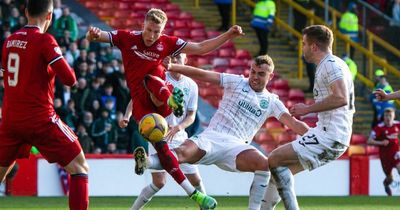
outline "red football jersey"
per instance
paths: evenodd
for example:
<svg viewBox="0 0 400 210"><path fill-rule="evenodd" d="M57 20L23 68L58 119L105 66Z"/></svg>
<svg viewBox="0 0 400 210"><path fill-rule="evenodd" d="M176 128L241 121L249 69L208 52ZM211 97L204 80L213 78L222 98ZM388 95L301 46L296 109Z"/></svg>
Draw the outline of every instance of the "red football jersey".
<svg viewBox="0 0 400 210"><path fill-rule="evenodd" d="M172 36L162 35L152 46L148 47L144 44L142 37L142 31L115 30L115 31L108 32L109 34L111 45L119 48L121 52L127 83L131 93L132 98L137 98L135 97L147 93L143 86L143 82L145 74L150 74L165 79L165 75L164 68L160 67L161 64L164 58L171 55L176 56L186 46L187 42L177 37Z"/></svg>
<svg viewBox="0 0 400 210"><path fill-rule="evenodd" d="M386 155L386 154L393 157L392 155L396 153L399 147L398 140L399 142L398 137L400 130L400 122L395 120L393 126L389 127L388 127L382 122L375 126L372 132L373 138L378 141L387 140L389 140L389 144L386 146L380 146L380 154L382 155Z"/></svg>
<svg viewBox="0 0 400 210"><path fill-rule="evenodd" d="M4 83L5 87L3 109L3 122L14 124L27 124L47 120L55 113L53 106L54 90L54 80L56 73L62 81L68 85L73 85L76 81L74 72L66 63L62 56L62 53L56 41L51 35L40 33L39 28L35 26L26 26L13 34L5 40L2 51L2 69L4 72Z"/></svg>

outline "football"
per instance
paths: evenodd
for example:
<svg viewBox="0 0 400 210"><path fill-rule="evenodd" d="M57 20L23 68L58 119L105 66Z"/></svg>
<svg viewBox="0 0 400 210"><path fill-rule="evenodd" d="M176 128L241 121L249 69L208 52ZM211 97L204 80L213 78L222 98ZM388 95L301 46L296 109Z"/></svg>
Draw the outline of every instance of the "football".
<svg viewBox="0 0 400 210"><path fill-rule="evenodd" d="M166 134L168 130L168 125L164 117L156 113L151 113L146 115L140 120L139 125L139 131L142 136L147 140L153 143L157 142L162 141Z"/></svg>

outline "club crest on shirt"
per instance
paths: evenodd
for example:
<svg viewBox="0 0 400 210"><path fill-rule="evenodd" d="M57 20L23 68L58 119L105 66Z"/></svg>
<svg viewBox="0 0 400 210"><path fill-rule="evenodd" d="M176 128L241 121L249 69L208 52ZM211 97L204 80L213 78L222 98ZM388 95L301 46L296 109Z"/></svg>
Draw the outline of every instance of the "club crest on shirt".
<svg viewBox="0 0 400 210"><path fill-rule="evenodd" d="M116 30L114 30L110 32L114 35L117 35L118 31Z"/></svg>
<svg viewBox="0 0 400 210"><path fill-rule="evenodd" d="M164 48L161 42L159 43L158 43L156 47L158 51L163 51Z"/></svg>
<svg viewBox="0 0 400 210"><path fill-rule="evenodd" d="M266 109L268 107L269 103L269 101L265 99L261 99L260 103L260 107L263 109Z"/></svg>
<svg viewBox="0 0 400 210"><path fill-rule="evenodd" d="M59 48L61 47L55 47L54 50L57 54L61 55L62 53L61 49Z"/></svg>
<svg viewBox="0 0 400 210"><path fill-rule="evenodd" d="M185 87L186 88L183 88L184 95L189 95L189 89Z"/></svg>

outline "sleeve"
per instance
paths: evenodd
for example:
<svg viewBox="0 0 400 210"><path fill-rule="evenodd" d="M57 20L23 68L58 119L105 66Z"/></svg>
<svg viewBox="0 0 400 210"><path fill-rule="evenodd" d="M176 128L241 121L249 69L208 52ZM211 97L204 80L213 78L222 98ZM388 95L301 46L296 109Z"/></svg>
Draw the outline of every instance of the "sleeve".
<svg viewBox="0 0 400 210"><path fill-rule="evenodd" d="M63 58L61 50L56 41L52 36L48 34L44 34L42 41L43 44L42 53L47 63L49 64L56 74L59 77L63 84L70 86L74 85L76 81L75 73L74 73L73 69L71 69L66 60Z"/></svg>
<svg viewBox="0 0 400 210"><path fill-rule="evenodd" d="M110 45L113 46L117 46L115 47L121 48L122 44L123 44L123 40L130 35L130 31L126 30L113 30L115 31L111 31L107 32L109 36L110 41Z"/></svg>
<svg viewBox="0 0 400 210"><path fill-rule="evenodd" d="M188 111L192 111L197 110L198 100L198 88L197 84L193 81L191 79L191 88L190 95L188 103Z"/></svg>
<svg viewBox="0 0 400 210"><path fill-rule="evenodd" d="M271 115L275 117L275 118L279 120L282 114L287 113L289 113L288 109L285 106L281 100L279 100L278 96L276 96L271 99Z"/></svg>
<svg viewBox="0 0 400 210"><path fill-rule="evenodd" d="M167 53L170 55L173 57L174 57L180 54L181 50L187 45L187 42L180 38L173 36L166 36L168 37L167 41L168 45L168 49L171 50Z"/></svg>
<svg viewBox="0 0 400 210"><path fill-rule="evenodd" d="M225 73L222 73L220 77L220 85L225 89L231 89L238 85L238 84L244 80L244 79L243 75L237 75Z"/></svg>
<svg viewBox="0 0 400 210"><path fill-rule="evenodd" d="M344 76L343 71L347 69L341 69L341 67L334 61L328 60L328 61L325 65L325 67L326 71L324 76L325 76L328 84L332 84L335 81L341 79L343 79Z"/></svg>

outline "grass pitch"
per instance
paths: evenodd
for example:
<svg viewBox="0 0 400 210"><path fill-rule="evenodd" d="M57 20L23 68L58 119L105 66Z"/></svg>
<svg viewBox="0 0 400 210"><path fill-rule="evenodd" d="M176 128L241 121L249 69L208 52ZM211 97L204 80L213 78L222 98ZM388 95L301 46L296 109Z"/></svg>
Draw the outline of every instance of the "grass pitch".
<svg viewBox="0 0 400 210"><path fill-rule="evenodd" d="M381 197L353 196L349 197L298 197L301 209L308 210L394 210L400 208L400 197ZM0 197L0 210L44 210L48 209L55 210L68 210L68 201L66 197L47 197L43 198L33 197ZM143 209L152 210L198 210L193 201L186 197L156 197ZM128 210L133 202L133 197L90 197L90 210ZM217 209L222 210L247 210L248 197L215 197L219 203ZM283 205L280 203L277 210L284 210Z"/></svg>

